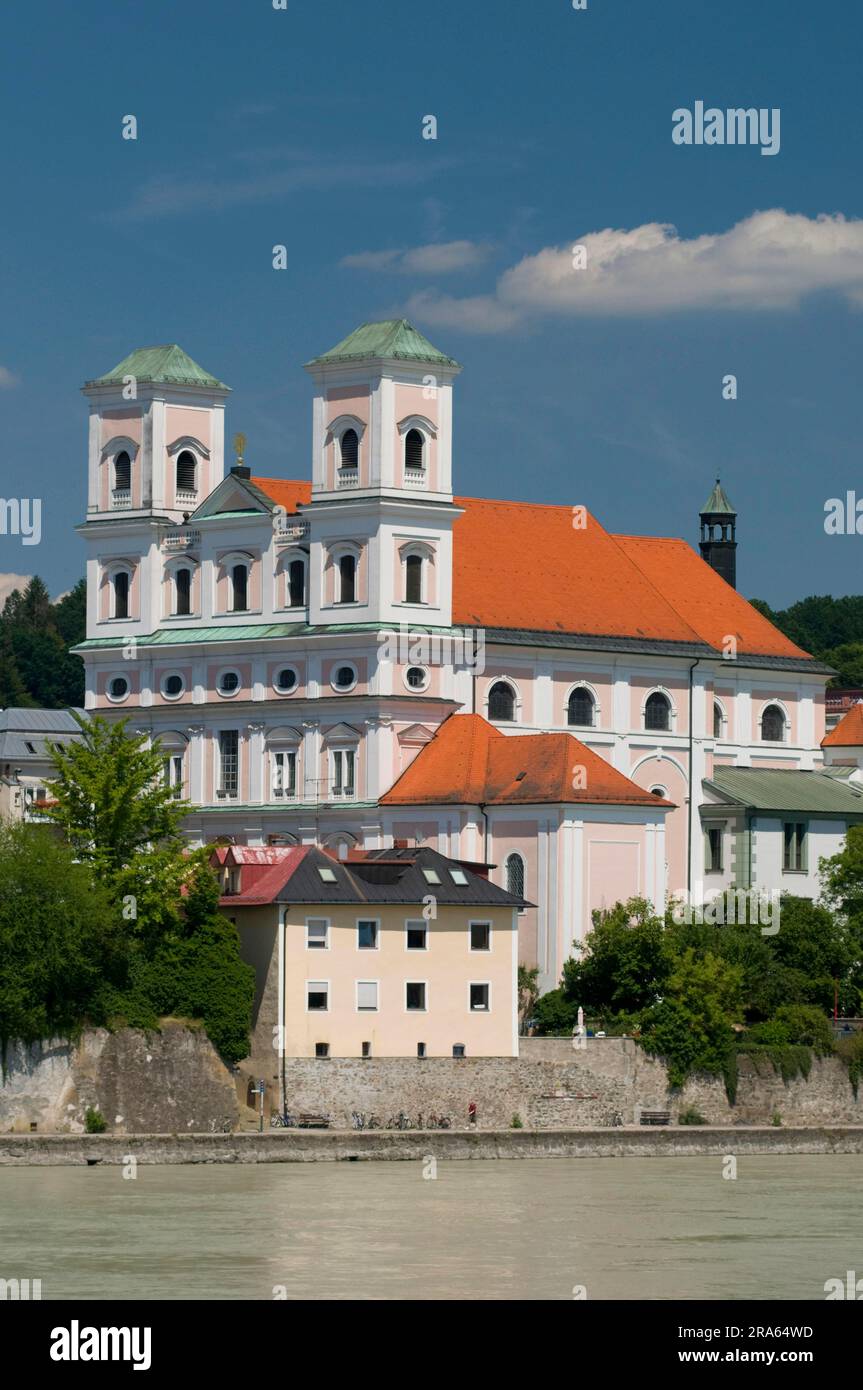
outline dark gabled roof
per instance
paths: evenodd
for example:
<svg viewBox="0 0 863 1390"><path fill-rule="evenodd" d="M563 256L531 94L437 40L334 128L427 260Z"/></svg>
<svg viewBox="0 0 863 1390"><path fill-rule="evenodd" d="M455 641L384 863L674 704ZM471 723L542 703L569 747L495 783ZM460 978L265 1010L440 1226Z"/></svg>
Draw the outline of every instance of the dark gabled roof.
<svg viewBox="0 0 863 1390"><path fill-rule="evenodd" d="M427 846L376 851L344 861L335 859L318 847L309 847L302 852L286 851L282 865L266 869L266 879L257 879L248 892L222 897L222 906L261 905L262 901L270 902L329 905L350 904L362 905L405 904L420 908L427 897L433 896L439 906L456 906L517 908L534 905L504 890L459 861L448 858ZM452 869L462 870L467 880L465 886L454 883ZM436 872L440 883L429 883L423 872L424 868ZM318 871L322 868L331 872L334 881L324 881Z"/></svg>

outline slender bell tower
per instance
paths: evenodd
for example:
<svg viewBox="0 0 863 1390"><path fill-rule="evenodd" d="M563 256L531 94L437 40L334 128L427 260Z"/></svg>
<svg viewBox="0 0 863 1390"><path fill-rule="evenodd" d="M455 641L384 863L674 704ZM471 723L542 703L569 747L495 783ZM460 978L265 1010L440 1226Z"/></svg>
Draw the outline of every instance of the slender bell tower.
<svg viewBox="0 0 863 1390"><path fill-rule="evenodd" d="M717 476L715 485L700 513L701 536L700 543L700 555L727 583L736 588L736 514Z"/></svg>

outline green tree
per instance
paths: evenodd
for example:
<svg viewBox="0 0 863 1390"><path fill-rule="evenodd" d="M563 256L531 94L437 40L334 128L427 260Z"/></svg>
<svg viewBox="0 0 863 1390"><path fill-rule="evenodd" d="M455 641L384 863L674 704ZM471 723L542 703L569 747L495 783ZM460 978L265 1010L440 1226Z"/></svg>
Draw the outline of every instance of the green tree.
<svg viewBox="0 0 863 1390"><path fill-rule="evenodd" d="M603 914L595 913L593 929L588 935L581 958L568 960L563 967L563 991L566 999L589 1010L609 1010L614 1013L633 1014L655 1002L673 966L673 956L664 922L655 916L649 902L640 898L633 898Z"/></svg>
<svg viewBox="0 0 863 1390"><path fill-rule="evenodd" d="M120 989L126 977L127 949L108 890L94 878L90 867L77 861L70 849L46 828L23 824L0 825L0 1047L4 1056L10 1038L30 1042L55 1035L68 1036L88 1017L97 1024L106 1021L98 1001L105 980Z"/></svg>
<svg viewBox="0 0 863 1390"><path fill-rule="evenodd" d="M76 718L83 736L80 742L52 746L52 758L56 773L51 789L56 802L46 813L62 830L80 858L91 861L98 875L109 880L130 870L137 855L158 846L172 846L175 859L183 853L179 829L189 804L176 799L163 778L163 756L157 744L149 749L144 738L129 736L124 719L113 723L100 716Z"/></svg>
<svg viewBox="0 0 863 1390"><path fill-rule="evenodd" d="M731 1024L741 1021L743 971L740 966L734 966L709 953L700 958L693 948L688 948L679 959L667 980L663 998L642 1015L642 1047L665 1060L671 1086L682 1086L689 1075L699 1071L719 1076L726 1072L735 1049L735 1034Z"/></svg>

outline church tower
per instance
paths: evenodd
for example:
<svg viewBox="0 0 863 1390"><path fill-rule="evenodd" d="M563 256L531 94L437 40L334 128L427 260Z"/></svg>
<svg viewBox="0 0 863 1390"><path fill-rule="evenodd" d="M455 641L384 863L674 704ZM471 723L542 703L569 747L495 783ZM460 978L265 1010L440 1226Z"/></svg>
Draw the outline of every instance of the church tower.
<svg viewBox="0 0 863 1390"><path fill-rule="evenodd" d="M718 479L700 514L701 533L700 548L701 556L727 583L736 588L736 513Z"/></svg>
<svg viewBox="0 0 863 1390"><path fill-rule="evenodd" d="M311 556L309 623L344 623L425 624L446 627L452 622L452 526L459 513L452 498L452 383L461 366L442 353L405 319L363 324L333 348L305 365L315 384L313 424L312 503L307 510Z"/></svg>

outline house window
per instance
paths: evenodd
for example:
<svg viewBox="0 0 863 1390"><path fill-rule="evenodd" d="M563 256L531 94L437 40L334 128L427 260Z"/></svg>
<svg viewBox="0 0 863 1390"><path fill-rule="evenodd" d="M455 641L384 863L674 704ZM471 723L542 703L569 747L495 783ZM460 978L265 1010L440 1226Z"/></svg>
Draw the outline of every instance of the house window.
<svg viewBox="0 0 863 1390"><path fill-rule="evenodd" d="M466 874L462 869L457 868L450 870L450 876L454 884L458 886L467 886L468 882Z"/></svg>
<svg viewBox="0 0 863 1390"><path fill-rule="evenodd" d="M412 666L407 669L405 676L405 682L408 688L415 691L422 691L428 686L429 680L428 672L426 668L418 666Z"/></svg>
<svg viewBox="0 0 863 1390"><path fill-rule="evenodd" d="M125 619L129 617L129 594L130 588L128 571L117 571L113 577L113 595L114 599L113 610L114 618Z"/></svg>
<svg viewBox="0 0 863 1390"><path fill-rule="evenodd" d="M337 668L333 676L332 683L335 689L344 692L352 689L356 682L357 678L357 673L355 667L348 665L342 665Z"/></svg>
<svg viewBox="0 0 863 1390"><path fill-rule="evenodd" d="M595 702L592 693L585 687L579 687L572 691L569 697L567 715L569 726L590 727L594 726Z"/></svg>
<svg viewBox="0 0 863 1390"><path fill-rule="evenodd" d="M337 878L334 870L326 866L319 866L317 871L322 882L331 883L337 882Z"/></svg>
<svg viewBox="0 0 863 1390"><path fill-rule="evenodd" d="M453 1058L464 1058L466 1055L466 1048L464 1044L457 1044L453 1044L452 1053Z"/></svg>
<svg viewBox="0 0 863 1390"><path fill-rule="evenodd" d="M113 701L120 701L126 698L130 688L129 681L123 676L113 677L108 683L107 690L108 697Z"/></svg>
<svg viewBox="0 0 863 1390"><path fill-rule="evenodd" d="M328 949L328 938L329 924L328 919L319 919L309 918L306 922L306 943L307 949L324 950Z"/></svg>
<svg viewBox="0 0 863 1390"><path fill-rule="evenodd" d="M352 428L347 428L342 435L340 443L340 466L344 469L358 469L359 441L356 430Z"/></svg>
<svg viewBox="0 0 863 1390"><path fill-rule="evenodd" d="M705 830L705 873L719 873L723 871L723 830L721 826L708 826Z"/></svg>
<svg viewBox="0 0 863 1390"><path fill-rule="evenodd" d="M423 951L428 948L428 929L425 920L410 920L406 922L406 949Z"/></svg>
<svg viewBox="0 0 863 1390"><path fill-rule="evenodd" d="M288 605L292 608L305 607L305 562L299 559L291 561L288 567Z"/></svg>
<svg viewBox="0 0 863 1390"><path fill-rule="evenodd" d="M231 612L243 612L248 610L248 569L246 565L240 563L233 566L231 570Z"/></svg>
<svg viewBox="0 0 863 1390"><path fill-rule="evenodd" d="M178 456L176 464L176 483L178 498L180 494L195 495L197 491L197 461L193 453L188 450L183 450Z"/></svg>
<svg viewBox="0 0 863 1390"><path fill-rule="evenodd" d="M524 861L519 853L512 853L507 857L505 865L507 891L511 894L520 898L524 897L524 886L525 880Z"/></svg>
<svg viewBox="0 0 863 1390"><path fill-rule="evenodd" d="M501 722L513 722L515 715L515 693L513 689L507 682L499 681L492 685L489 693L488 708L489 720Z"/></svg>
<svg viewBox="0 0 863 1390"><path fill-rule="evenodd" d="M763 741L776 742L784 742L785 730L785 720L783 712L778 705L770 705L763 711L761 719L761 736Z"/></svg>
<svg viewBox="0 0 863 1390"><path fill-rule="evenodd" d="M405 565L405 602L419 604L423 602L423 559L420 555L413 554L406 556Z"/></svg>
<svg viewBox="0 0 863 1390"><path fill-rule="evenodd" d="M338 562L338 596L336 601L343 604L356 602L356 557L352 555L342 555Z"/></svg>
<svg viewBox="0 0 863 1390"><path fill-rule="evenodd" d="M279 799L294 798L296 794L296 774L297 754L293 751L279 751L272 754L272 792L274 797Z"/></svg>
<svg viewBox="0 0 863 1390"><path fill-rule="evenodd" d="M238 672L234 670L226 670L219 675L217 685L218 693L225 697L231 697L235 695L240 688L240 676Z"/></svg>
<svg viewBox="0 0 863 1390"><path fill-rule="evenodd" d="M490 923L470 923L470 949L473 951L490 951L491 947L491 927Z"/></svg>
<svg viewBox="0 0 863 1390"><path fill-rule="evenodd" d="M655 731L670 731L671 704L667 696L658 692L653 692L647 699L645 706L644 717L645 729Z"/></svg>
<svg viewBox="0 0 863 1390"><path fill-rule="evenodd" d="M406 433L404 446L405 456L405 468L415 470L422 470L424 466L424 438L420 430L413 428Z"/></svg>
<svg viewBox="0 0 863 1390"><path fill-rule="evenodd" d="M423 876L430 885L439 885L441 881L438 871L430 867L426 867L422 869Z"/></svg>
<svg viewBox="0 0 863 1390"><path fill-rule="evenodd" d="M722 738L723 720L723 715L722 708L718 702L714 702L713 709L713 735L716 740Z"/></svg>
<svg viewBox="0 0 863 1390"><path fill-rule="evenodd" d="M361 950L376 950L378 946L378 921L373 920L360 920L357 924L357 947Z"/></svg>
<svg viewBox="0 0 863 1390"><path fill-rule="evenodd" d="M114 461L114 488L115 492L129 491L131 487L131 461L129 453L124 450L117 454Z"/></svg>
<svg viewBox="0 0 863 1390"><path fill-rule="evenodd" d="M332 796L337 797L353 798L355 792L355 752L351 750L339 750L332 753Z"/></svg>
<svg viewBox="0 0 863 1390"><path fill-rule="evenodd" d="M280 669L276 674L274 685L276 692L282 694L287 694L292 692L296 687L298 683L298 678L296 670L290 667L286 667Z"/></svg>
<svg viewBox="0 0 863 1390"><path fill-rule="evenodd" d="M406 1009L409 1011L426 1011L426 986L425 982L406 982Z"/></svg>
<svg viewBox="0 0 863 1390"><path fill-rule="evenodd" d="M470 1007L471 1011L481 1011L488 1012L490 1008L490 985L486 983L471 983L469 988L470 990Z"/></svg>
<svg viewBox="0 0 863 1390"><path fill-rule="evenodd" d="M220 798L235 798L238 794L239 750L239 734L237 730L222 730L219 734L218 784L217 793Z"/></svg>
<svg viewBox="0 0 863 1390"><path fill-rule="evenodd" d="M357 1011L378 1011L378 983L374 981L357 981Z"/></svg>
<svg viewBox="0 0 863 1390"><path fill-rule="evenodd" d="M180 568L175 571L175 614L180 615L189 615L191 611L191 583L192 577L191 570L187 568Z"/></svg>
<svg viewBox="0 0 863 1390"><path fill-rule="evenodd" d="M307 986L307 1011L328 1011L328 982L322 981L308 981Z"/></svg>
<svg viewBox="0 0 863 1390"><path fill-rule="evenodd" d="M425 1058L427 1055L427 1046L425 1042L417 1042L417 1058Z"/></svg>
<svg viewBox="0 0 863 1390"><path fill-rule="evenodd" d="M372 1055L372 1049L371 1042L367 1041L363 1041L361 1045L361 1056L364 1058L370 1058Z"/></svg>
<svg viewBox="0 0 863 1390"><path fill-rule="evenodd" d="M806 872L806 824L802 821L783 824L783 870L790 872Z"/></svg>
<svg viewBox="0 0 863 1390"><path fill-rule="evenodd" d="M328 1043L319 1042L315 1044L315 1057L319 1059L327 1059L330 1055L330 1047Z"/></svg>
<svg viewBox="0 0 863 1390"><path fill-rule="evenodd" d="M162 693L165 698L170 699L177 699L183 694L185 687L185 683L183 677L177 673L172 673L165 676L162 683Z"/></svg>
<svg viewBox="0 0 863 1390"><path fill-rule="evenodd" d="M183 754L173 754L163 760L163 777L165 785L171 789L174 797L178 799L182 797L184 780L183 771Z"/></svg>

